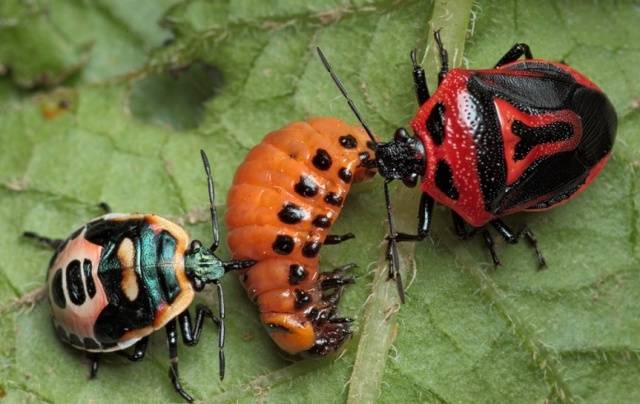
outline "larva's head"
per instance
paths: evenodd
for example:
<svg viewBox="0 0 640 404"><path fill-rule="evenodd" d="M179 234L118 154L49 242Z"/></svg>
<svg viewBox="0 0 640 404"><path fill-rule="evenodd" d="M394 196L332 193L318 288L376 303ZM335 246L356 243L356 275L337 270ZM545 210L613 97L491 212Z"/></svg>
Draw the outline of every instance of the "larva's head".
<svg viewBox="0 0 640 404"><path fill-rule="evenodd" d="M305 317L301 318L299 314L283 313L263 313L261 316L262 323L267 325L271 337L278 346L283 350L291 354L308 353L313 355L324 356L334 352L340 347L351 334L350 328L348 323L334 323L328 320L320 321L311 321Z"/></svg>

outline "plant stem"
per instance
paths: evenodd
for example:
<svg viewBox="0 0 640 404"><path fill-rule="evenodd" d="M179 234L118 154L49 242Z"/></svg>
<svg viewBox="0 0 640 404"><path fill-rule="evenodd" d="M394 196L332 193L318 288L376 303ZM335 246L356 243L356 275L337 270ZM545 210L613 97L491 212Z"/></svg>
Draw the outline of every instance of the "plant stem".
<svg viewBox="0 0 640 404"><path fill-rule="evenodd" d="M355 404L375 402L378 397L388 352L398 332L398 325L395 314L401 307L395 284L388 277L388 267L385 256L386 243L384 243L376 268L371 294L368 298L360 326L360 334L355 361L350 380L347 402ZM441 29L441 37L449 53L450 66L455 67L461 64L466 36L473 0L435 0L429 24L427 48L424 59L430 80L430 88L436 88L435 83L440 63L432 38L434 29ZM398 229L411 231L416 228L416 214L420 191L403 187L393 197L394 212L402 213L394 216ZM414 243L402 243L400 247L401 272L406 286L410 278L406 269L414 265Z"/></svg>

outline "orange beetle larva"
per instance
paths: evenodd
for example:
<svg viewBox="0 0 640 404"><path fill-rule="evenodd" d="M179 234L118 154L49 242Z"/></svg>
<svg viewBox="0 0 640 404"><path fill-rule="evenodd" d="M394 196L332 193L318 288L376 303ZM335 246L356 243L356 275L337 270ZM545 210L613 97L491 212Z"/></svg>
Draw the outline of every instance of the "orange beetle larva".
<svg viewBox="0 0 640 404"><path fill-rule="evenodd" d="M352 183L375 176L372 145L365 131L334 118L323 117L292 123L267 135L262 142L253 148L238 169L228 196L226 219L228 230L228 243L235 259L252 259L259 262L253 267L240 273L242 282L249 295L259 305L261 321L268 329L273 340L284 350L292 354L303 352L325 355L336 350L350 334L349 319L336 316L336 305L344 285L354 280L344 277L344 272L354 265L347 265L329 272L319 272L319 249L324 244L335 244L353 237L351 233L339 236L328 234L331 226L337 218Z"/></svg>

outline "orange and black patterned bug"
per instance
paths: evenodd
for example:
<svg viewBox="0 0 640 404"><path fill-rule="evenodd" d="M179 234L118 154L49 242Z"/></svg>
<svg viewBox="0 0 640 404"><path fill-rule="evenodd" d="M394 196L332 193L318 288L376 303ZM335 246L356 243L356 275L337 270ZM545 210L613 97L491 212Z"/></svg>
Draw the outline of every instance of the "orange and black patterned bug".
<svg viewBox="0 0 640 404"><path fill-rule="evenodd" d="M313 118L303 122L296 122L267 135L263 141L252 149L238 169L228 196L226 219L229 246L236 259L250 259L258 261L255 266L241 273L241 279L250 297L256 301L260 309L260 315L272 338L282 349L292 354L306 351L321 355L335 351L350 334L349 319L336 316L336 306L344 285L354 281L343 273L354 265L346 265L329 272L319 273L319 250L323 244L336 244L353 237L351 233L339 236L328 234L331 226L337 218L352 183L375 176L370 139L364 130L333 118Z"/></svg>

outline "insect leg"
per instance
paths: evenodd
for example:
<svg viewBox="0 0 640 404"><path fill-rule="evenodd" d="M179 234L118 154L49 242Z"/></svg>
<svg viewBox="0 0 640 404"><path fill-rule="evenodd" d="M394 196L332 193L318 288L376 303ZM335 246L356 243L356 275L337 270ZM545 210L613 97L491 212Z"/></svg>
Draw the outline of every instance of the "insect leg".
<svg viewBox="0 0 640 404"><path fill-rule="evenodd" d="M440 84L444 79L449 70L448 63L448 53L444 47L440 35L440 30L434 31L434 37L436 44L438 48L439 54L441 61L441 67L440 71L438 75L438 83Z"/></svg>
<svg viewBox="0 0 640 404"><path fill-rule="evenodd" d="M328 245L333 245L342 243L344 241L355 238L355 235L352 233L345 233L347 234L339 235L327 235L325 239L323 244Z"/></svg>
<svg viewBox="0 0 640 404"><path fill-rule="evenodd" d="M524 235L528 242L534 249L538 260L539 268L542 268L546 266L546 262L543 255L539 249L537 240L530 229L525 225L520 231L516 233L505 223L501 219L496 219L490 222L492 225L498 232L508 243L513 244L517 243L522 235Z"/></svg>
<svg viewBox="0 0 640 404"><path fill-rule="evenodd" d="M346 285L355 283L355 279L352 277L345 277L345 272L357 267L357 264L353 263L350 263L337 268L330 272L324 272L320 274L320 281L321 289L324 290L332 289Z"/></svg>
<svg viewBox="0 0 640 404"><path fill-rule="evenodd" d="M64 240L58 239L52 239L38 234L33 232L28 231L23 233L23 237L31 239L43 245L52 249L57 250L60 245L64 242Z"/></svg>
<svg viewBox="0 0 640 404"><path fill-rule="evenodd" d="M434 205L434 199L424 192L421 196L418 213L418 223L417 234L413 235L404 233L397 233L396 239L398 242L409 241L421 241L427 236L431 225L433 207Z"/></svg>
<svg viewBox="0 0 640 404"><path fill-rule="evenodd" d="M501 265L501 263L499 259L495 250L494 242L493 238L487 229L483 229L482 233L485 244L489 251L491 255L491 257L495 267L497 267Z"/></svg>
<svg viewBox="0 0 640 404"><path fill-rule="evenodd" d="M526 59L532 59L533 57L529 45L522 43L515 43L495 65L496 68L515 61L524 55Z"/></svg>
<svg viewBox="0 0 640 404"><path fill-rule="evenodd" d="M462 217L452 210L452 218L455 232L461 239L466 240L470 238L476 234L478 228L474 228L468 229L466 223Z"/></svg>
<svg viewBox="0 0 640 404"><path fill-rule="evenodd" d="M414 86L418 103L420 107L427 101L430 95L429 94L428 86L427 85L425 72L422 66L417 63L416 51L415 49L411 51L410 57L411 57L413 68L413 74Z"/></svg>
<svg viewBox="0 0 640 404"><path fill-rule="evenodd" d="M135 362L143 359L145 355L148 343L148 337L145 337L140 340L134 345L133 353L132 354L122 351L118 351L118 354L125 357L131 361Z"/></svg>
<svg viewBox="0 0 640 404"><path fill-rule="evenodd" d="M167 334L167 341L169 349L170 363L169 376L173 384L175 390L187 401L192 402L193 398L183 389L179 381L178 360L177 332L176 329L176 320L172 319L165 327Z"/></svg>
<svg viewBox="0 0 640 404"><path fill-rule="evenodd" d="M90 361L90 374L89 378L92 379L96 378L99 365L99 354L97 353L91 352L87 352L87 357Z"/></svg>

